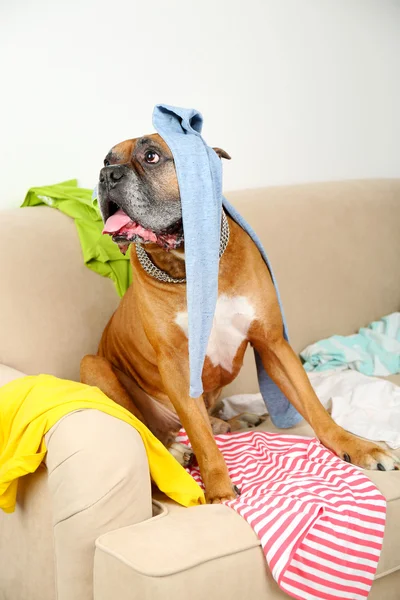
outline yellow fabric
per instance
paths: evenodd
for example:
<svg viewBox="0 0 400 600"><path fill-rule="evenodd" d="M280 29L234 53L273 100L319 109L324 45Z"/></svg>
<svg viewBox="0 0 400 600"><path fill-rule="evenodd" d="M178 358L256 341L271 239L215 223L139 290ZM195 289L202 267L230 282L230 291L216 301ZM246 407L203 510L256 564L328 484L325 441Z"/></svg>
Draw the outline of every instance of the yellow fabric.
<svg viewBox="0 0 400 600"><path fill-rule="evenodd" d="M96 409L122 420L134 427L140 434L146 450L151 477L160 490L183 506L189 506L205 503L204 494L198 485L161 443L141 422L125 409L113 402L97 388L47 375L20 378L0 388L0 508L9 513L14 512L16 501L18 479L24 475L35 471L43 460L47 451L44 436L62 417L71 412L84 409Z"/></svg>

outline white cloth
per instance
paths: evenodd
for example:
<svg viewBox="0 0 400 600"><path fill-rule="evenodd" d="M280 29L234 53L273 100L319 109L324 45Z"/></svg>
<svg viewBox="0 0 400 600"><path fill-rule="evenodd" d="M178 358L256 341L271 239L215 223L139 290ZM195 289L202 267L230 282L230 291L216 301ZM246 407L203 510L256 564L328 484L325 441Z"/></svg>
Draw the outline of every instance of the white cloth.
<svg viewBox="0 0 400 600"><path fill-rule="evenodd" d="M231 396L223 399L222 402L223 407L220 413L220 418L227 420L234 417L239 414L246 412L258 415L267 414L267 409L260 393L254 394L240 394Z"/></svg>
<svg viewBox="0 0 400 600"><path fill-rule="evenodd" d="M335 369L334 371L316 372L308 373L311 384L324 407L330 412L335 422L348 431L369 440L385 442L392 449L400 448L400 387L388 381L366 376L359 372L347 369ZM223 400L222 418L230 418L242 412L249 412L262 415L266 413L265 405L260 394L232 396Z"/></svg>

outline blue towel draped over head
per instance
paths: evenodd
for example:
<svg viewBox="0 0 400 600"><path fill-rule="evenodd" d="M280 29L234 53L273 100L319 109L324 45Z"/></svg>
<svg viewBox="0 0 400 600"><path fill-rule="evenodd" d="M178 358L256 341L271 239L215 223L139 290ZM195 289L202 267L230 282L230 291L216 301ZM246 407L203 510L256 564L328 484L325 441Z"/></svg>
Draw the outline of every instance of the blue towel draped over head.
<svg viewBox="0 0 400 600"><path fill-rule="evenodd" d="M203 392L202 373L214 316L218 294L219 249L220 241L222 204L227 213L245 230L254 241L263 257L270 272L276 289L280 306L281 302L275 280L268 259L262 246L254 231L222 195L222 168L221 161L213 149L206 144L201 135L203 120L202 116L197 110L181 108L160 104L155 107L153 114L153 123L156 130L170 148L174 158L180 192L185 245L185 257L188 321L188 335L190 378L190 396L197 399ZM260 390L271 418L276 426L284 428L291 427L302 418L264 370L260 356L255 350L255 356ZM284 336L288 340L286 324L282 313L284 328Z"/></svg>

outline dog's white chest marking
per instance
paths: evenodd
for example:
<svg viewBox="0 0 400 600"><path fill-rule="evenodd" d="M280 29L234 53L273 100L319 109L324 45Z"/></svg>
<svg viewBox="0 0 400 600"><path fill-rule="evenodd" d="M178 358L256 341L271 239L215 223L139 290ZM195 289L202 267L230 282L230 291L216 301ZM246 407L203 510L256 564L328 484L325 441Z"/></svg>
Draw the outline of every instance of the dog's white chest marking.
<svg viewBox="0 0 400 600"><path fill-rule="evenodd" d="M249 328L252 322L255 318L255 312L253 307L247 298L243 296L228 297L227 295L220 295L217 301L212 330L210 336L207 349L207 355L214 366L220 366L229 372L232 372L234 358L241 343L246 339ZM175 316L175 321L184 332L188 337L188 312L182 311Z"/></svg>

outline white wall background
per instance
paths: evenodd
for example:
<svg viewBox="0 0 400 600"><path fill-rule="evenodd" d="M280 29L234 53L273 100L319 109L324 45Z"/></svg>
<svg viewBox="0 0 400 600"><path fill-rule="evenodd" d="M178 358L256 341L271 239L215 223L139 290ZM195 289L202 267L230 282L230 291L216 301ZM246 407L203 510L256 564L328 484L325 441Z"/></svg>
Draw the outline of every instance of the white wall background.
<svg viewBox="0 0 400 600"><path fill-rule="evenodd" d="M0 207L18 206L29 186L49 184L75 177L85 186L93 187L107 150L118 141L152 132L151 115L154 103L162 102L199 108L205 117L204 136L210 145L219 145L231 153L233 160L225 165L225 189L345 178L400 177L400 0L181 0L14 0L0 0L1 89L0 102L0 158L1 180Z"/></svg>

